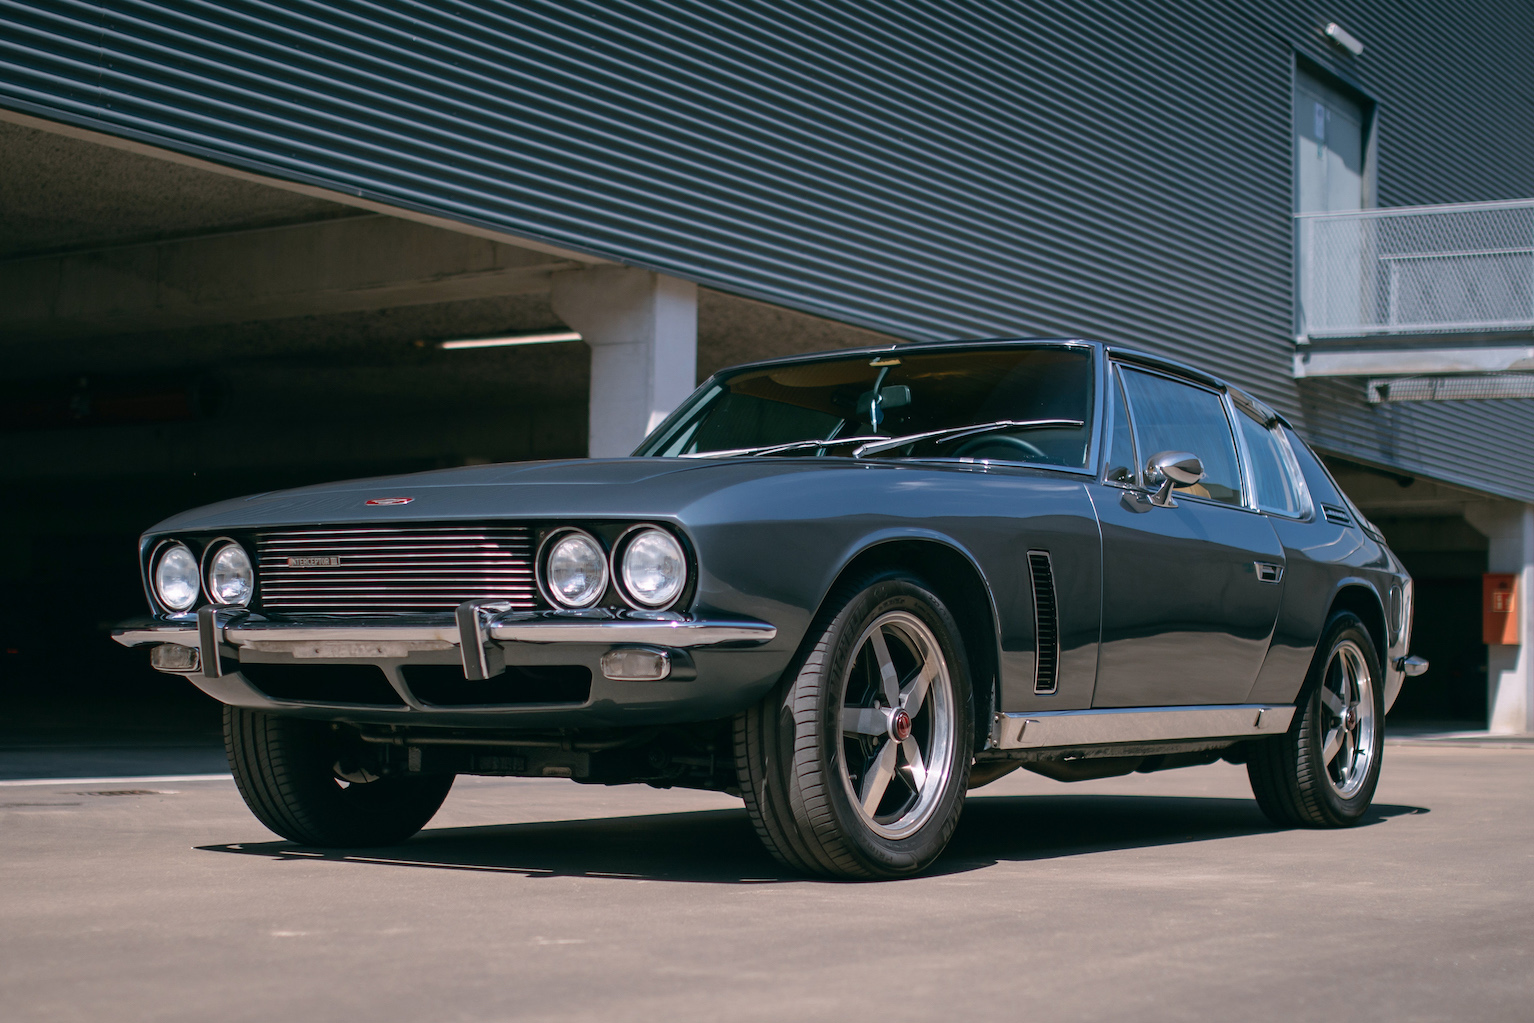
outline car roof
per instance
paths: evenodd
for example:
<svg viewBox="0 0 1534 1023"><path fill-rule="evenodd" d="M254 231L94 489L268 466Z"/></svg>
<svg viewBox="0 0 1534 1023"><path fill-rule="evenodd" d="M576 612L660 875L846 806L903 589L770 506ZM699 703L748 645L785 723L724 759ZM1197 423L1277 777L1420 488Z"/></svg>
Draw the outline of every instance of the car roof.
<svg viewBox="0 0 1534 1023"><path fill-rule="evenodd" d="M1239 402L1246 405L1265 420L1282 419L1276 412L1243 390L1206 371L1179 361L1134 348L1077 337L997 337L983 338L908 342L832 350L744 363L720 369L720 373L767 367L774 365L869 355L878 355L898 351L930 351L970 347L992 347L1000 345L1076 345L1100 349L1116 360L1161 370L1185 377L1230 394Z"/></svg>

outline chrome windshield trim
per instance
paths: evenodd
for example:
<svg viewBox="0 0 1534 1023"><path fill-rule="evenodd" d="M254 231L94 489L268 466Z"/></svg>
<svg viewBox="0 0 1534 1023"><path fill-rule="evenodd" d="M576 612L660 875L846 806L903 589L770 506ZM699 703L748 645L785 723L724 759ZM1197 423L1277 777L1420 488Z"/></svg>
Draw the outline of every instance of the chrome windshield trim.
<svg viewBox="0 0 1534 1023"><path fill-rule="evenodd" d="M689 648L728 644L760 645L771 641L778 634L774 625L749 619L700 619L685 615L596 612L569 614L558 612L515 612L490 616L481 625L488 640L506 643L543 643L642 644L678 648ZM241 647L256 643L361 641L445 643L457 648L461 641L461 625L454 613L357 619L266 619L254 614L227 617L221 624L222 641ZM185 616L185 620L147 620L127 622L113 630L113 639L125 646L171 643L193 647L201 646L196 616Z"/></svg>
<svg viewBox="0 0 1534 1023"><path fill-rule="evenodd" d="M1296 709L1293 705L1219 705L1112 709L997 714L992 725L992 746L1001 749L1030 749L1210 738L1256 737L1286 732Z"/></svg>

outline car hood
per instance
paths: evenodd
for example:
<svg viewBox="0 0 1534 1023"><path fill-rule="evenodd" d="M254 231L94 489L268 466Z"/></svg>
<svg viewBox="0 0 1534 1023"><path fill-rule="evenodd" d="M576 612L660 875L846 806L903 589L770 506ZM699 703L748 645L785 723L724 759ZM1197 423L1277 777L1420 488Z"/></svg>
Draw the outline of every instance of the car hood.
<svg viewBox="0 0 1534 1023"><path fill-rule="evenodd" d="M625 458L572 460L484 465L345 481L253 495L209 505L172 516L148 530L151 535L177 531L212 531L304 525L376 524L507 518L678 518L690 504L732 486L780 475L842 471L871 466L842 459L725 459Z"/></svg>

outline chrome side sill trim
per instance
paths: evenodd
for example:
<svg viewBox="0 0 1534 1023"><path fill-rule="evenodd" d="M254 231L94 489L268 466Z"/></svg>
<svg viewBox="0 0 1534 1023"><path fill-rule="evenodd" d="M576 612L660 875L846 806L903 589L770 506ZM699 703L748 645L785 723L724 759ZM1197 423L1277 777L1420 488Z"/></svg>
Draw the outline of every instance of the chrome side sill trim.
<svg viewBox="0 0 1534 1023"><path fill-rule="evenodd" d="M503 643L555 643L638 644L677 648L696 648L728 643L760 645L775 639L777 629L768 623L749 620L707 620L677 615L653 619L606 616L561 617L558 613L528 614L493 615L481 626L487 639ZM221 640L236 646L273 650L272 644L378 643L431 644L429 650L460 646L462 631L454 613L411 616L410 621L273 621L253 615L238 621L220 622ZM197 648L202 646L196 616L187 616L187 620L159 620L125 623L113 631L113 639L125 646L170 643Z"/></svg>
<svg viewBox="0 0 1534 1023"><path fill-rule="evenodd" d="M1005 713L994 716L991 738L994 749L1027 749L1078 746L1094 746L1189 739L1257 737L1285 732L1296 710L1295 706L1247 705L1103 709L1033 713Z"/></svg>

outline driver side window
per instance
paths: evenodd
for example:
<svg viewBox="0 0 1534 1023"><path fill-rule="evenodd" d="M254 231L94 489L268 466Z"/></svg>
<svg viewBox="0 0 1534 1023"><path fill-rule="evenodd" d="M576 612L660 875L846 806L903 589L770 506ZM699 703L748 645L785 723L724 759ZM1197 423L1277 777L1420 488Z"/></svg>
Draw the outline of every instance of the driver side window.
<svg viewBox="0 0 1534 1023"><path fill-rule="evenodd" d="M1151 373L1124 368L1120 371L1133 416L1134 433L1142 470L1144 462L1165 450L1190 452L1202 461L1206 477L1198 483L1174 488L1179 495L1204 498L1230 505L1242 505L1241 475L1233 436L1222 398L1213 391Z"/></svg>

